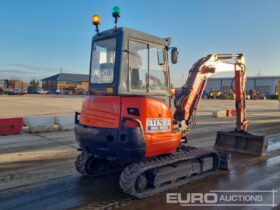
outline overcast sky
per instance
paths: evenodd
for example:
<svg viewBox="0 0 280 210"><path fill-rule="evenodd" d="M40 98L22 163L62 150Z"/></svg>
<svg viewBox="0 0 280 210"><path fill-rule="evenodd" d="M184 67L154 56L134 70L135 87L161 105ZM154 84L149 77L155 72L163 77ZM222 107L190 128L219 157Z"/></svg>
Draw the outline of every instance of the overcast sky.
<svg viewBox="0 0 280 210"><path fill-rule="evenodd" d="M61 67L64 73L88 73L90 52L91 38L94 34L94 28L91 23L91 16L98 13L102 19L101 30L113 28L113 19L111 15L111 9L117 5L121 7L121 14L120 25L136 29L162 37L172 37L173 45L178 47L180 52L179 63L171 66L173 82L181 83L186 76L191 65L202 56L212 53L231 53L242 52L246 54L248 74L253 76L258 75L280 75L280 0L236 0L232 1L218 0L207 1L203 0L137 0L39 0L0 0L0 79L4 78L17 77L27 80L34 78L40 79L60 72Z"/></svg>

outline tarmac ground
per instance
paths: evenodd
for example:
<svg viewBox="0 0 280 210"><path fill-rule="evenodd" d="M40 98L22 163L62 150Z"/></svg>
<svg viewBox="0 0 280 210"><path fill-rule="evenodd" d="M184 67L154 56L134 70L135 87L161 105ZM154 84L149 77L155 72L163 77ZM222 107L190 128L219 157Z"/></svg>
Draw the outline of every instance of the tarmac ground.
<svg viewBox="0 0 280 210"><path fill-rule="evenodd" d="M80 176L75 169L74 162L78 153L73 131L29 134L25 132L19 135L0 136L0 209L78 209L158 209L162 210L173 209L187 209L179 204L167 204L166 199L167 193L173 192L181 194L207 192L214 190L265 190L270 191L275 190L274 197L275 209L280 209L280 139L280 112L278 108L278 101L266 100L258 100L254 101L247 101L248 117L250 124L249 132L266 136L270 139L269 150L263 157L257 157L249 155L232 154L232 167L230 171L220 171L216 175L154 196L143 200L138 200L124 194L120 190L118 186L119 173L92 179ZM79 110L83 97L53 96L14 96L5 98L0 96L0 117L25 116L44 114L68 114ZM212 111L230 108L234 108L234 101L228 100L203 100L198 111L196 127L190 129L189 144L196 147L211 148L215 142L216 132L220 130L233 130L235 122L235 117L219 118L212 118ZM272 206L261 207L186 207L190 209L272 209ZM267 203L271 201L272 194L267 194L264 198Z"/></svg>

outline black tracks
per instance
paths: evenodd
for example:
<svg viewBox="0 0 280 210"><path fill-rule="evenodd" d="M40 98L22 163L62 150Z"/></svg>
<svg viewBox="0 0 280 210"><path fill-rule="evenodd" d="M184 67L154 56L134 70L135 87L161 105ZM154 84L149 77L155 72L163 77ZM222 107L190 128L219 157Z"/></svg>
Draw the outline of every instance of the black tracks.
<svg viewBox="0 0 280 210"><path fill-rule="evenodd" d="M214 174L219 168L219 156L216 151L210 150L205 150L200 148L186 147L184 146L180 148L179 147L178 151L172 154L157 157L144 160L140 162L136 162L129 165L122 171L119 182L121 190L125 193L130 195L139 199L145 198L164 191L201 179ZM188 177L183 178L185 179L180 179L174 182L171 182L158 188L149 188L143 192L137 192L135 185L137 179L139 175L140 175L146 171L160 167L168 165L181 161L193 160L198 159L205 157L209 157L209 156L213 157L213 167L211 170L195 175Z"/></svg>
<svg viewBox="0 0 280 210"><path fill-rule="evenodd" d="M125 167L120 164L120 163L98 158L94 156L83 151L77 156L75 164L76 168L77 171L84 176L89 177L96 177L104 175L112 174L113 173L119 172Z"/></svg>

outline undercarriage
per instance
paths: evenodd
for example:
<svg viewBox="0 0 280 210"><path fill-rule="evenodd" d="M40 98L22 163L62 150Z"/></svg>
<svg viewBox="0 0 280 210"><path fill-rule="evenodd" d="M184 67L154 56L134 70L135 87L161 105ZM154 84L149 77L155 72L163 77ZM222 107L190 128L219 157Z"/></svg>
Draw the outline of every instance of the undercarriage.
<svg viewBox="0 0 280 210"><path fill-rule="evenodd" d="M142 160L131 163L121 164L116 161L101 159L89 154L83 152L77 157L76 164L77 171L86 176L94 177L121 171L119 182L120 187L123 192L139 199L145 198L164 191L195 181L199 180L212 175L216 173L220 167L220 163L221 159L219 154L213 150L207 150L200 148L196 148L183 145L173 154L163 155L152 158L146 158Z"/></svg>
<svg viewBox="0 0 280 210"><path fill-rule="evenodd" d="M121 170L124 166L124 165L120 163L113 160L109 160L101 158L99 158L83 151L77 156L75 163L76 169L78 172L84 176L89 177L96 177L113 173L121 171Z"/></svg>

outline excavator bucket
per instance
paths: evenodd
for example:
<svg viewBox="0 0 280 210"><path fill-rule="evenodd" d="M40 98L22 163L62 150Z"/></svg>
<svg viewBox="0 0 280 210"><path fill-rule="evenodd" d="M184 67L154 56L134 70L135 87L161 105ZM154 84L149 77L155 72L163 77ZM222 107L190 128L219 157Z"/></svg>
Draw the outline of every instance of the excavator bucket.
<svg viewBox="0 0 280 210"><path fill-rule="evenodd" d="M267 149L268 143L264 136L259 136L255 135L245 132L240 133L235 131L223 132L225 131L219 131L217 132L216 141L214 147L216 150L221 151L228 151L240 153L244 153L261 156Z"/></svg>

